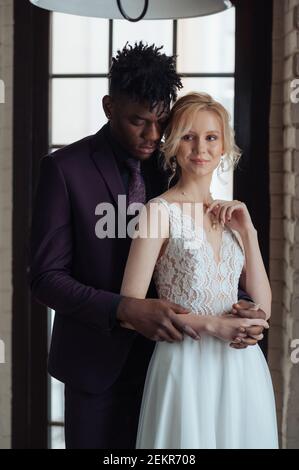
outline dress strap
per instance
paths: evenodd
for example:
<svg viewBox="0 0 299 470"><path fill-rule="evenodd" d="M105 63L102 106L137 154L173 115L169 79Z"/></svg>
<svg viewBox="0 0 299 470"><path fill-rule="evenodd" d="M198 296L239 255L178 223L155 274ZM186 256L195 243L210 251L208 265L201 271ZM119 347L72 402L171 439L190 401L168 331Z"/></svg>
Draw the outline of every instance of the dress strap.
<svg viewBox="0 0 299 470"><path fill-rule="evenodd" d="M159 196L157 197L156 197L148 201L150 203L154 202L158 202L160 203L169 210L170 206L170 204L163 198Z"/></svg>
<svg viewBox="0 0 299 470"><path fill-rule="evenodd" d="M232 239L235 240L236 243L239 247L243 255L244 256L245 256L244 249L242 245L240 243L238 236L236 235L236 231L226 225L226 229L229 233L230 232Z"/></svg>

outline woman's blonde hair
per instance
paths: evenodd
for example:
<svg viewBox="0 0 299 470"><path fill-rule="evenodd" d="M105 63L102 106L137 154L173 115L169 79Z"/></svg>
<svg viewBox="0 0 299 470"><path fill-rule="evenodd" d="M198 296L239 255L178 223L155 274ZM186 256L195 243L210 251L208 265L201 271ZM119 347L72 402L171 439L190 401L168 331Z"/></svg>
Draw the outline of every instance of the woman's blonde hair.
<svg viewBox="0 0 299 470"><path fill-rule="evenodd" d="M203 93L191 92L180 98L174 105L171 110L169 118L169 122L164 133L165 141L162 145L161 149L164 154L164 168L167 169L171 168L171 161L172 157L176 156L182 137L190 131L195 117L198 111L204 110L213 111L220 118L222 126L224 151L229 168L236 166L242 153L235 142L234 131L230 125L230 115L223 105L213 99L210 95Z"/></svg>

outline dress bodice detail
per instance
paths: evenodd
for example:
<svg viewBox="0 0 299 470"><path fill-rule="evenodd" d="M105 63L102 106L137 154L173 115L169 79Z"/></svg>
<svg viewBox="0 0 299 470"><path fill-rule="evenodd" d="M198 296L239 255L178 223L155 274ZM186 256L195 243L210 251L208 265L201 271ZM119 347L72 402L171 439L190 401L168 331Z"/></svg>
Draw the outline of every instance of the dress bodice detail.
<svg viewBox="0 0 299 470"><path fill-rule="evenodd" d="M184 213L178 204L171 203L160 197L150 201L161 204L166 208L169 215L169 238L165 250L157 262L154 271L154 279L159 297L179 304L197 314L210 314L215 315L230 311L233 303L238 301L238 285L245 258L242 248L234 231L226 226L223 228L218 263L215 257L214 250L207 238L204 228L195 229L194 221L190 215Z"/></svg>

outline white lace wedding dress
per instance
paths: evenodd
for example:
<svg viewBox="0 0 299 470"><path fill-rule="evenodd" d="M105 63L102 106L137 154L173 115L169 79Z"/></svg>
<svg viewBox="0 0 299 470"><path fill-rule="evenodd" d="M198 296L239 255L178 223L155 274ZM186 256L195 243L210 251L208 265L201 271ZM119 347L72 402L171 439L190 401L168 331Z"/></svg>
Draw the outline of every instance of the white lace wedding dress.
<svg viewBox="0 0 299 470"><path fill-rule="evenodd" d="M198 342L187 336L179 343L157 342L148 370L141 407L136 448L157 449L167 448L171 449L190 448L196 449L225 448L278 448L274 394L269 370L263 354L258 345L239 350L231 348L228 343L204 334ZM179 304L201 315L218 315L231 309L232 304L237 301L238 283L244 261L244 254L233 231L225 227L223 232L219 264L215 260L213 248L207 240L204 231L196 235L191 217L187 221L178 205L170 204L160 197L154 200L165 206L169 212L170 226L169 242L164 253L157 262L154 275L159 297Z"/></svg>

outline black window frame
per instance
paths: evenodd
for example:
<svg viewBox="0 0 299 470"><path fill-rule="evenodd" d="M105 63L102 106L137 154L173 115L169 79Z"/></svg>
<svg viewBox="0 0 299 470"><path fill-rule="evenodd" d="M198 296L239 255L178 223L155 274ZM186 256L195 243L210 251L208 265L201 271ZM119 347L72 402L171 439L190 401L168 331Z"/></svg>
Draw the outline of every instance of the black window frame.
<svg viewBox="0 0 299 470"><path fill-rule="evenodd" d="M12 448L47 448L47 308L32 300L28 282L29 248L29 236L35 185L37 180L40 158L48 152L48 101L49 33L49 12L35 7L26 0L14 0L14 74L13 91L14 95L13 110L13 269L13 298L12 347Z"/></svg>

